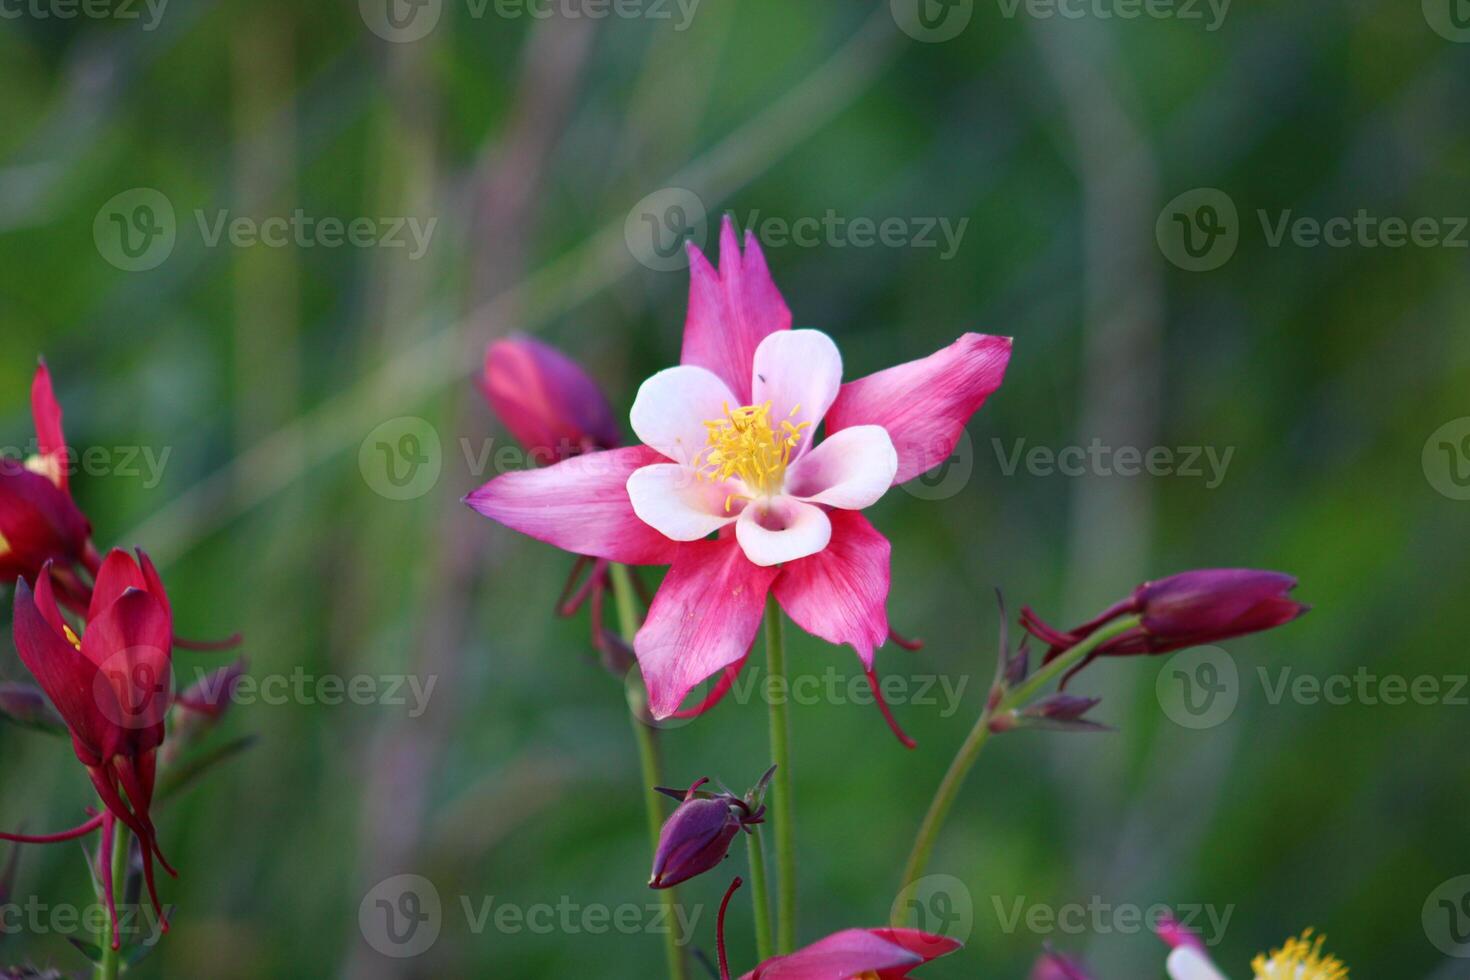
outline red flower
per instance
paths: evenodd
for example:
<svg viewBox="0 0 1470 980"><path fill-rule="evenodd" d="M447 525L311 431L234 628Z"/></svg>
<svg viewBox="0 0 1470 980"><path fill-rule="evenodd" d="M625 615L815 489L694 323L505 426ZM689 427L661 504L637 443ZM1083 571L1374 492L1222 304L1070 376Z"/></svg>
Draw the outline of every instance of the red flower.
<svg viewBox="0 0 1470 980"><path fill-rule="evenodd" d="M51 561L61 600L78 611L86 605L86 587L78 577L78 566L96 570L97 554L90 544L91 526L71 498L68 475L70 463L62 425L62 413L54 394L48 369L43 361L37 368L32 387L32 409L39 451L28 459L0 458L0 583L9 584L20 578L33 583L44 565Z"/></svg>
<svg viewBox="0 0 1470 980"><path fill-rule="evenodd" d="M961 944L953 939L912 929L896 928L851 929L836 933L793 953L767 960L745 975L741 980L836 980L840 978L875 977L879 980L901 980L908 977L911 969L959 949Z"/></svg>
<svg viewBox="0 0 1470 980"><path fill-rule="evenodd" d="M1043 622L1029 607L1023 608L1021 622L1025 629L1051 646L1044 660L1049 662L1108 623L1127 615L1140 616L1139 625L1105 641L1067 676L1100 655L1156 654L1211 643L1280 626L1305 614L1311 608L1287 597L1297 584L1296 578L1282 573L1249 569L1202 569L1183 573L1140 585L1131 596L1111 606L1095 618L1064 634Z"/></svg>
<svg viewBox="0 0 1470 980"><path fill-rule="evenodd" d="M162 915L154 880L154 858L174 873L160 849L150 815L157 751L165 736L165 718L172 699L172 622L168 600L153 564L140 550L137 559L116 549L101 563L87 611L85 631L79 636L66 621L54 595L49 563L42 568L33 591L23 579L16 587L13 636L22 661L55 706L72 737L73 747L107 810L74 830L42 837L1 834L4 839L40 843L72 839L102 827L104 843L110 840L116 820L121 822L138 837L150 899ZM107 875L109 909L116 915Z"/></svg>

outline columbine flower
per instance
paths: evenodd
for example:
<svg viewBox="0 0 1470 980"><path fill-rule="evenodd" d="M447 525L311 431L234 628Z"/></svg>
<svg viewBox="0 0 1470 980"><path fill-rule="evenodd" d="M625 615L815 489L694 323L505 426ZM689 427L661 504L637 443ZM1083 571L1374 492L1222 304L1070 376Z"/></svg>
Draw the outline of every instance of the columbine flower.
<svg viewBox="0 0 1470 980"><path fill-rule="evenodd" d="M77 838L101 827L105 853L109 853L114 821L120 821L138 837L150 899L162 915L154 880L154 857L173 873L161 851L149 812L153 793L157 749L164 739L165 718L171 699L172 622L168 601L153 564L140 550L137 559L115 549L100 566L86 616L86 627L80 637L65 619L56 601L49 562L37 577L34 592L23 579L16 586L13 636L22 661L48 696L68 728L77 758L83 763L107 811L79 827L64 833L39 837L3 834L0 838L35 843L48 843ZM109 875L103 875L108 905L116 922Z"/></svg>
<svg viewBox="0 0 1470 980"><path fill-rule="evenodd" d="M860 513L895 484L917 477L947 460L967 420L1001 383L1011 350L1010 339L969 333L934 355L843 384L841 356L831 339L817 330L791 330L791 315L751 234L742 253L728 217L722 229L718 272L691 246L691 293L680 364L645 381L631 411L631 426L644 445L586 454L546 468L502 475L466 498L471 507L503 524L575 553L630 564L672 564L634 644L655 718L669 717L698 683L743 659L759 627L769 592L804 630L831 642L853 645L872 681L873 650L888 638L889 543Z"/></svg>
<svg viewBox="0 0 1470 980"><path fill-rule="evenodd" d="M653 889L669 888L718 866L726 857L731 842L740 830L753 834L752 828L764 822L765 807L761 801L775 769L773 765L744 799L726 791L717 794L701 791L700 787L709 780L702 777L685 792L658 787L658 791L680 800L680 805L663 825L653 862L649 885Z"/></svg>
<svg viewBox="0 0 1470 980"><path fill-rule="evenodd" d="M0 458L0 584L11 584L20 578L33 583L43 566L52 561L60 598L78 611L86 606L86 587L78 577L79 566L95 572L97 556L90 542L91 526L71 497L69 486L70 463L62 425L62 411L55 398L48 369L43 361L38 367L32 384L32 412L37 435L38 452L27 459Z"/></svg>
<svg viewBox="0 0 1470 980"><path fill-rule="evenodd" d="M1348 968L1335 957L1322 952L1326 937L1319 935L1314 938L1309 928L1301 936L1288 939L1281 947L1255 957L1252 966L1254 980L1348 980ZM1201 944L1186 932L1181 938L1172 938L1160 934L1174 946L1165 965L1172 980L1226 980L1225 975L1214 966Z"/></svg>
<svg viewBox="0 0 1470 980"><path fill-rule="evenodd" d="M1084 624L1064 634L1046 624L1028 607L1022 609L1022 626L1051 647L1045 659L1048 663L1104 625L1126 615L1140 615L1141 624L1105 641L1070 673L1074 673L1097 656L1161 653L1218 641L1283 625L1305 614L1310 608L1287 597L1298 581L1283 573L1245 569L1207 569L1183 573L1140 585L1129 598L1119 602Z"/></svg>

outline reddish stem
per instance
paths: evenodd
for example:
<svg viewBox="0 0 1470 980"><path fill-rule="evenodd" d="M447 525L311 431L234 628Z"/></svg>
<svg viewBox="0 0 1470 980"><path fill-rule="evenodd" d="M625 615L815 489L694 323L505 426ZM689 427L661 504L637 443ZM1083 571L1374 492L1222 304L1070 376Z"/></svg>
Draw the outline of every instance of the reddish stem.
<svg viewBox="0 0 1470 980"><path fill-rule="evenodd" d="M721 980L730 980L731 976L728 964L724 929L727 908L734 894L743 883L741 878L737 876L730 885L723 899L718 912L717 921L717 954Z"/></svg>

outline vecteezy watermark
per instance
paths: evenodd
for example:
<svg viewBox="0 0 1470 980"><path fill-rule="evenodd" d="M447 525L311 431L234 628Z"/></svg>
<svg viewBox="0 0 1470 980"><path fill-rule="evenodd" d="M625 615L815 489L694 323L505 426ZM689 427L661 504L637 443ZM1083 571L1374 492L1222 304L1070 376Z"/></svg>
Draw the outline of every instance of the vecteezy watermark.
<svg viewBox="0 0 1470 980"><path fill-rule="evenodd" d="M1470 415L1447 422L1435 430L1425 442L1421 459L1423 471L1430 486L1445 497L1456 500L1470 500Z"/></svg>
<svg viewBox="0 0 1470 980"><path fill-rule="evenodd" d="M890 922L904 922L928 935L963 943L968 941L973 931L974 921L974 905L971 891L958 877L942 874L925 876L907 885L894 900L890 912ZM915 952L942 952L941 944L931 951L920 949Z"/></svg>
<svg viewBox="0 0 1470 980"><path fill-rule="evenodd" d="M64 451L64 462L61 467L68 476L81 475L90 478L109 477L141 481L142 488L149 490L155 489L161 484L165 469L172 454L173 447L131 446L94 446L79 448L68 445ZM26 447L0 446L0 457L16 459L30 459L40 454L39 443L33 439Z"/></svg>
<svg viewBox="0 0 1470 980"><path fill-rule="evenodd" d="M1421 912L1422 925L1428 939L1444 955L1456 958L1470 958L1470 873L1448 879L1436 887L1426 899Z"/></svg>
<svg viewBox="0 0 1470 980"><path fill-rule="evenodd" d="M157 28L164 14L169 0L0 0L0 20L17 20L24 19L42 21L57 20L66 21L80 19L103 21L141 22L141 30L151 31Z"/></svg>
<svg viewBox="0 0 1470 980"><path fill-rule="evenodd" d="M1167 20L1202 24L1207 32L1215 32L1222 26L1228 14L1232 0L995 0L999 16L1009 20L1025 17L1037 20L1096 20L1100 21ZM917 41L937 43L953 39L965 30L974 16L975 0L890 0L890 11L899 28Z"/></svg>
<svg viewBox="0 0 1470 980"><path fill-rule="evenodd" d="M1265 246L1272 248L1291 247L1309 249L1323 247L1337 249L1420 248L1470 249L1470 216L1384 216L1360 207L1354 214L1323 217L1297 214L1293 209L1272 210L1262 208L1255 212ZM1156 224L1156 237L1161 251L1174 264L1189 271L1209 271L1223 266L1235 253L1242 230L1235 202L1219 188L1196 188L1176 197L1162 210Z"/></svg>
<svg viewBox="0 0 1470 980"><path fill-rule="evenodd" d="M1470 0L1422 0L1422 7L1425 20L1436 33L1448 40L1459 43L1470 43Z"/></svg>
<svg viewBox="0 0 1470 980"><path fill-rule="evenodd" d="M1099 896L1092 896L1087 901L1056 904L1029 902L1025 896L1010 897L995 895L990 899L1002 932L1012 934L1021 931L1040 936L1059 934L1067 936L1154 933L1166 922L1174 920L1212 947L1222 941L1235 910L1235 905L1217 906L1212 904L1188 903L1143 906L1127 903L1112 903Z"/></svg>
<svg viewBox="0 0 1470 980"><path fill-rule="evenodd" d="M248 674L232 677L195 667L195 689L203 701L213 704L229 703L242 706L261 705L272 707L291 705L332 707L344 706L407 708L407 717L417 719L426 712L438 681L438 675L390 674L309 674L299 665L289 673Z"/></svg>
<svg viewBox="0 0 1470 980"><path fill-rule="evenodd" d="M928 43L939 43L953 39L963 32L970 22L974 13L975 0L890 0L890 11L898 27L915 40Z"/></svg>
<svg viewBox="0 0 1470 980"><path fill-rule="evenodd" d="M1363 665L1350 672L1312 673L1290 666L1256 666L1252 677L1267 705L1274 707L1287 703L1307 707L1356 705L1370 707L1431 706L1470 707L1470 674L1420 674L1378 673ZM1200 647L1172 654L1156 678L1156 694L1166 716L1182 727L1194 729L1213 728L1229 720L1245 692L1236 660L1226 651L1217 647Z"/></svg>
<svg viewBox="0 0 1470 980"><path fill-rule="evenodd" d="M102 935L110 931L111 921L107 907L100 903L81 905L48 903L35 896L28 896L24 902L12 900L0 904L0 934L26 933L31 935L90 936ZM118 918L118 935L130 943L141 940L144 945L151 946L162 936L162 922L173 919L174 905L165 906L163 920L159 918L150 905L133 905L120 902L117 906Z"/></svg>
<svg viewBox="0 0 1470 980"><path fill-rule="evenodd" d="M1404 705L1470 707L1470 675L1430 675L1378 674L1361 665L1351 673L1320 675L1299 671L1289 665L1273 669L1257 666L1257 674L1268 703L1274 706L1286 701L1305 706L1325 705L1334 706L1358 705L1395 707Z"/></svg>
<svg viewBox="0 0 1470 980"><path fill-rule="evenodd" d="M363 440L359 449L359 469L366 483L374 492L387 499L400 501L421 498L437 485L443 469L443 454L441 441L437 429L426 420L418 417L405 416L388 420L375 427Z"/></svg>
<svg viewBox="0 0 1470 980"><path fill-rule="evenodd" d="M1013 19L1020 15L1039 20L1063 19L1070 20L1128 21L1143 19L1202 23L1206 32L1213 33L1223 26L1231 5L1231 0L995 0L1003 17Z"/></svg>
<svg viewBox="0 0 1470 980"><path fill-rule="evenodd" d="M1188 271L1210 271L1224 265L1236 252L1241 228L1233 199L1217 188L1203 187L1187 191L1171 200L1162 210L1156 223L1156 239L1163 254L1177 266Z"/></svg>
<svg viewBox="0 0 1470 980"><path fill-rule="evenodd" d="M611 18L672 23L673 31L684 32L690 27L701 0L464 0L465 11L471 19L478 20L491 16L508 20L557 18L567 20L583 19L600 20ZM445 0L359 0L359 12L368 29L384 40L396 43L407 43L423 39L437 26L444 12Z"/></svg>
<svg viewBox="0 0 1470 980"><path fill-rule="evenodd" d="M1166 717L1182 727L1192 729L1209 729L1224 723L1233 714L1240 697L1240 677L1234 660L1228 652L1220 648L1207 646L1193 648L1172 654L1156 677L1156 696Z"/></svg>
<svg viewBox="0 0 1470 980"><path fill-rule="evenodd" d="M463 918L464 929L477 937L491 931L502 935L608 935L672 934L680 947L690 944L705 910L703 904L654 901L613 905L577 902L565 894L552 901L526 903L508 902L496 896L461 894L449 907ZM366 894L359 907L359 927L364 938L378 953L395 958L411 958L428 952L436 943L446 922L446 908L434 883L420 875L402 874L381 881Z"/></svg>
<svg viewBox="0 0 1470 980"><path fill-rule="evenodd" d="M229 209L200 209L193 212L201 246L209 249L224 246L235 248L377 248L403 251L409 260L416 261L428 253L437 225L438 217L396 216L359 216L345 219L337 216L315 216L298 207L287 214L258 217L233 214ZM177 245L180 229L173 203L158 189L142 187L125 191L106 201L96 214L93 225L94 244L104 260L124 271L147 271L164 263Z"/></svg>
<svg viewBox="0 0 1470 980"><path fill-rule="evenodd" d="M819 673L794 673L784 676L770 676L759 663L748 663L727 685L723 700L742 705L754 703L769 706L791 704L806 707L821 705L871 707L879 703L866 677L862 672L847 673L830 664ZM904 674L886 673L878 679L879 691L888 706L905 706L936 710L940 718L951 718L963 708L963 698L972 678L965 674ZM685 705L700 704L716 686L724 683L718 673L694 689L685 699ZM676 728L689 724L694 718L671 717L651 723L658 728ZM637 694L644 683L637 669L629 672L625 682L632 694ZM645 655L657 656L656 652L644 651Z"/></svg>
<svg viewBox="0 0 1470 980"><path fill-rule="evenodd" d="M1008 450L999 437L992 440L997 462L1004 477L1014 476L1023 465L1029 475L1041 477L1059 475L1073 478L1087 476L1112 477L1134 477L1145 474L1157 477L1174 477L1203 480L1206 489L1217 489L1224 479L1236 447L1192 446L1156 446L1145 449L1134 446L1112 447L1095 437L1089 444L1057 448L1041 445L1027 446L1026 439L1015 439Z"/></svg>
<svg viewBox="0 0 1470 980"><path fill-rule="evenodd" d="M956 256L969 223L969 217L917 216L850 216L828 207L822 214L787 216L765 214L759 210L732 216L736 224L749 232L767 249L796 248L905 248L937 250L939 260L947 261ZM664 188L640 199L624 219L625 244L638 262L655 271L676 271L689 267L686 241L704 249L709 235L708 210L697 194L685 188Z"/></svg>

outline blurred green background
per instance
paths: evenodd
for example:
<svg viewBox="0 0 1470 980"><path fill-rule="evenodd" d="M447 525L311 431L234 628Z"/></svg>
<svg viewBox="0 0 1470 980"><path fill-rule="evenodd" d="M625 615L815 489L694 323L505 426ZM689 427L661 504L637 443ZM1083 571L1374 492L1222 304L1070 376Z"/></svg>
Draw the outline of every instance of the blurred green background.
<svg viewBox="0 0 1470 980"><path fill-rule="evenodd" d="M544 19L519 6L431 0L389 26L382 3L175 2L62 18L57 0L27 0L0 20L0 444L22 447L31 434L26 392L38 353L52 365L73 445L168 451L159 481L119 466L73 480L102 545L142 545L159 558L184 634L243 632L254 677L436 677L427 711L300 699L237 706L216 738L254 731L261 741L158 816L164 845L182 876L162 886L177 925L139 977L652 977L663 968L658 937L636 930L476 928L464 906L647 907L647 844L623 691L591 654L586 618L552 616L570 558L468 513L458 498L490 476L478 453L509 441L472 385L486 341L514 329L535 333L586 362L624 413L642 377L677 360L688 273L647 267L638 231L674 187L757 232L798 323L832 333L853 377L931 352L967 329L1015 336L1011 369L942 479L887 496L869 516L894 541L892 623L929 645L880 653L880 671L963 691L894 707L920 748L903 751L872 707L825 696L793 712L803 940L886 920L902 860L934 787L981 705L996 654L994 586L1062 626L1086 617L1148 578L1197 566L1248 565L1295 572L1313 613L1281 631L1226 644L1241 678L1233 713L1203 730L1170 720L1164 658L1102 662L1077 679L1115 734L1018 733L991 742L939 844L931 870L957 877L971 915L964 952L921 970L921 977L1023 977L1044 942L1085 956L1102 978L1162 977L1162 944L1113 913L1043 932L1008 925L1014 908L1206 906L1231 915L1215 955L1237 977L1256 951L1315 925L1359 977L1470 977L1437 946L1431 892L1469 869L1465 694L1400 705L1271 697L1280 675L1464 678L1470 572L1466 492L1437 445L1470 436L1470 291L1462 216L1468 214L1470 55L1450 4L1271 2L1126 19L1106 0L1073 19L1010 3L876 4L797 5L771 0L633 4L600 18L569 2ZM39 830L74 822L89 790L66 742L0 726L0 827ZM762 705L731 703L662 737L670 784L710 775L741 789L767 765ZM427 247L210 242L219 214L255 221L300 210L315 219L435 221ZM427 876L443 899L442 935L421 957L390 959L366 942L358 910L374 885L398 873ZM1008 465L1017 447L1059 449L1105 445L1231 450L1223 479ZM1170 201L1195 188L1216 188L1234 205L1235 252L1192 272L1172 261ZM426 419L439 438L438 481L406 501L383 495L371 433L404 416ZM1271 241L1282 215L1320 220L1434 218L1441 245ZM60 904L89 894L78 847L25 848L15 895ZM134 214L137 187L162 194L175 218L140 259L120 252L109 213ZM81 966L63 935L5 935L0 962ZM790 630L795 673L860 677L853 655ZM723 872L686 886L698 946L710 951ZM804 245L782 240L781 225L833 214L850 224ZM862 245L849 222L902 218L903 243ZM730 913L734 966L754 966L747 900ZM938 221L963 230L953 254L914 239ZM221 657L178 652L181 684ZM6 640L0 679L26 677Z"/></svg>

